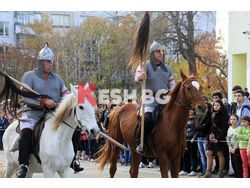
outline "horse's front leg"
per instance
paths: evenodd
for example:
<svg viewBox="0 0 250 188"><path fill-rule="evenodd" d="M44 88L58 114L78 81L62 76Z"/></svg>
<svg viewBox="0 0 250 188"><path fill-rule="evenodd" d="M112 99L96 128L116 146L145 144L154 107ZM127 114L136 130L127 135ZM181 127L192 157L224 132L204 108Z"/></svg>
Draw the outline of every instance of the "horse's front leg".
<svg viewBox="0 0 250 188"><path fill-rule="evenodd" d="M29 172L26 176L26 178L32 178L33 176L33 172Z"/></svg>
<svg viewBox="0 0 250 188"><path fill-rule="evenodd" d="M168 158L166 153L164 152L163 152L159 154L158 157L160 169L162 178L168 178Z"/></svg>
<svg viewBox="0 0 250 188"><path fill-rule="evenodd" d="M60 177L63 178L71 178L72 174L72 169L68 168L64 169L63 171L59 172L57 172Z"/></svg>
<svg viewBox="0 0 250 188"><path fill-rule="evenodd" d="M180 165L181 155L177 155L174 159L171 160L171 177L174 178L178 178L179 176Z"/></svg>
<svg viewBox="0 0 250 188"><path fill-rule="evenodd" d="M132 178L136 178L138 177L138 173L139 165L141 160L141 156L135 152L134 151L130 151L132 152L132 159L130 168L129 173L130 171L130 177Z"/></svg>
<svg viewBox="0 0 250 188"><path fill-rule="evenodd" d="M49 168L49 165L43 165L42 168L44 175L45 178L50 178L54 177L54 175L55 171Z"/></svg>

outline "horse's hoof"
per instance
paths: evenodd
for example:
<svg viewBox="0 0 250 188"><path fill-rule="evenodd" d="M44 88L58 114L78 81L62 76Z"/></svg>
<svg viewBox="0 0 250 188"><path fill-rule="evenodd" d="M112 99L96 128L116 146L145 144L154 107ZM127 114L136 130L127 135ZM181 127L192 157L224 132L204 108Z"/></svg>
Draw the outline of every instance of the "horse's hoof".
<svg viewBox="0 0 250 188"><path fill-rule="evenodd" d="M19 178L25 178L28 171L28 166L26 165L20 165L18 171L17 169L16 176Z"/></svg>

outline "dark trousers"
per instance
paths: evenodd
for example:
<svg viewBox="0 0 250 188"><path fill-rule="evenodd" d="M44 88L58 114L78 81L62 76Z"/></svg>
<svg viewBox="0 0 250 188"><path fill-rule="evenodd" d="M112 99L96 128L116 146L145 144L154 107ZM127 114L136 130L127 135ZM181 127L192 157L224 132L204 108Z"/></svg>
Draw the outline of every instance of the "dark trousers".
<svg viewBox="0 0 250 188"><path fill-rule="evenodd" d="M243 176L242 167L242 160L240 154L240 150L238 149L236 149L235 153L231 153L230 155L231 157L231 161L232 167L234 171L235 175L235 177L240 178L244 177Z"/></svg>
<svg viewBox="0 0 250 188"><path fill-rule="evenodd" d="M19 142L19 155L18 159L20 166L21 164L25 165L29 165L29 161L31 152L32 152L32 138L33 130L32 130L28 128L24 128L21 132L21 136Z"/></svg>
<svg viewBox="0 0 250 188"><path fill-rule="evenodd" d="M74 151L74 155L73 159L71 163L71 166L73 166L73 163L76 159L76 155L78 148L80 144L81 130L82 129L76 129L73 134L72 139L73 147Z"/></svg>
<svg viewBox="0 0 250 188"><path fill-rule="evenodd" d="M144 113L144 145L147 141L147 138L151 130L151 126L150 128L152 119L152 114L151 112L148 112ZM139 145L141 137L141 132L139 131L137 134L137 138L136 140Z"/></svg>
<svg viewBox="0 0 250 188"><path fill-rule="evenodd" d="M96 139L92 139L89 141L90 147L89 146L90 150L90 157L91 159L95 159L96 157L96 155L95 155L97 151L97 144Z"/></svg>
<svg viewBox="0 0 250 188"><path fill-rule="evenodd" d="M141 162L146 165L150 164L148 163L151 162L155 159L154 158L150 158L143 156L142 157Z"/></svg>
<svg viewBox="0 0 250 188"><path fill-rule="evenodd" d="M187 146L184 152L184 154L182 158L181 159L181 170L186 171L184 172L188 172L195 171L196 172L198 164L198 156L197 152L198 150L197 143L190 143L190 141L187 141Z"/></svg>
<svg viewBox="0 0 250 188"><path fill-rule="evenodd" d="M75 155L76 155L78 149L80 144L81 130L82 129L76 129L73 134L72 139L73 146Z"/></svg>

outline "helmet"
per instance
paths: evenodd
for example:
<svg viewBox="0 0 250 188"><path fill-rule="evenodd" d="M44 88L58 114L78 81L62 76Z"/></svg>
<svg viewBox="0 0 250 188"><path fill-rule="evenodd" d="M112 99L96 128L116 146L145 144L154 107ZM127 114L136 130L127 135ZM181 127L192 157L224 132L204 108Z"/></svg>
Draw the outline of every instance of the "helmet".
<svg viewBox="0 0 250 188"><path fill-rule="evenodd" d="M159 49L163 49L163 46L159 43L155 41L154 40L150 47L150 53L151 53Z"/></svg>
<svg viewBox="0 0 250 188"><path fill-rule="evenodd" d="M40 60L49 60L53 62L54 62L54 58L52 50L48 47L48 43L46 43L45 47L40 50L39 54L37 59Z"/></svg>

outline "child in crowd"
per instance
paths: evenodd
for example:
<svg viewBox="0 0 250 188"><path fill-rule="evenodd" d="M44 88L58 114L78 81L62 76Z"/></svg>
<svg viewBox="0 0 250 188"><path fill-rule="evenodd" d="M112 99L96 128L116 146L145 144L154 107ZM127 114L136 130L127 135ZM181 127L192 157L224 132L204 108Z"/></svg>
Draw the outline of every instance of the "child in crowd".
<svg viewBox="0 0 250 188"><path fill-rule="evenodd" d="M248 168L250 165L250 156L247 155L248 141L249 143L250 133L250 117L248 116L243 116L241 119L241 126L237 132L237 136L239 140L240 155L241 155L243 170L243 176L244 178L248 178L249 176L249 172Z"/></svg>
<svg viewBox="0 0 250 188"><path fill-rule="evenodd" d="M231 176L239 178L242 178L242 162L240 154L239 145L239 141L237 137L237 132L239 128L237 125L237 124L239 117L235 114L234 114L230 116L230 126L227 133L227 143L228 145L231 158L231 162L233 170L234 170L234 174L230 175Z"/></svg>

